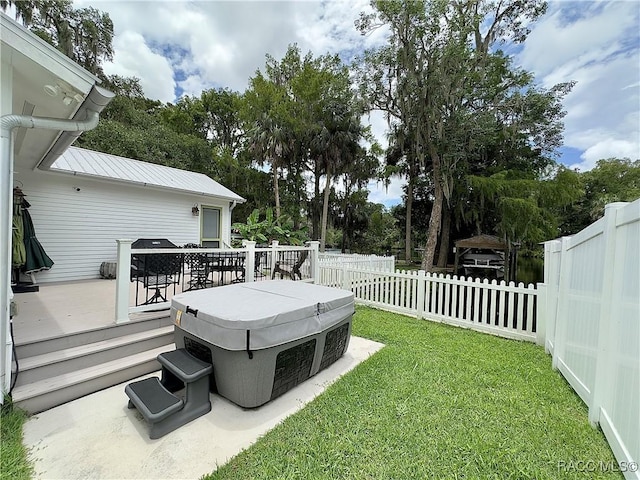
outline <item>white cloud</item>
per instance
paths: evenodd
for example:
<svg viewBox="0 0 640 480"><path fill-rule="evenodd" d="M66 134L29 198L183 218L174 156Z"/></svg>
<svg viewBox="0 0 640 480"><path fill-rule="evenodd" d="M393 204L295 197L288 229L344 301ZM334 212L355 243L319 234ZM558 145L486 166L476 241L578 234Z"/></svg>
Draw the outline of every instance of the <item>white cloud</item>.
<svg viewBox="0 0 640 480"><path fill-rule="evenodd" d="M380 29L367 36L360 35L353 25L361 11L370 11L369 0L287 1L211 1L179 2L76 0L77 7L91 5L110 14L115 26L115 56L113 64L105 65L105 72L139 77L147 96L165 101L174 101L174 86L188 95L199 95L203 89L224 87L242 92L257 69L264 70L266 53L281 60L289 44L297 43L303 54L310 50L315 56L339 52L347 61L365 48L378 45L384 41L385 29ZM597 1L552 1L544 18L531 25L532 31L515 61L532 72L545 87L561 82L577 80L576 88L565 98L565 145L581 151L583 163L576 165L583 170L590 168L599 157L624 156L640 158L640 122L638 113L640 101L640 48L637 44L640 18L637 2ZM372 186L371 201L399 201L402 192L395 179L388 193ZM372 131L385 147L386 122L380 112L371 114Z"/></svg>
<svg viewBox="0 0 640 480"><path fill-rule="evenodd" d="M387 137L388 127L386 119L383 112L377 110L371 112L367 115L363 117L363 123L371 125L371 131L373 135L378 141L378 142L384 150L388 147L388 142Z"/></svg>
<svg viewBox="0 0 640 480"><path fill-rule="evenodd" d="M638 159L639 146L638 141L614 140L616 139L607 138L589 146L581 156L584 161L570 166L571 169L578 169L581 171L586 171L595 167L598 160L612 157L623 158L630 158L634 160Z"/></svg>
<svg viewBox="0 0 640 480"><path fill-rule="evenodd" d="M115 53L113 62L104 63L104 72L110 75L115 74L126 77L136 76L140 79L140 83L146 96L166 102L173 101L175 94L174 87L173 70L166 58L152 51L147 45L143 37L138 33L126 31L115 39L114 44Z"/></svg>
<svg viewBox="0 0 640 480"><path fill-rule="evenodd" d="M532 25L532 31L524 44L523 50L519 57L520 61L539 76L544 76L569 63L579 62L583 64L604 58L603 53L613 43L618 42L626 30L638 27L638 10L636 2L603 2L587 1L579 2L581 18L569 23L567 19L568 4L579 5L575 2L557 2L550 2L550 11L544 18Z"/></svg>
<svg viewBox="0 0 640 480"><path fill-rule="evenodd" d="M395 177L393 177L387 187L382 182L370 181L368 185L369 193L368 200L373 203L381 203L388 207L389 207L403 203L402 199L403 193L403 186L406 185L406 180Z"/></svg>
<svg viewBox="0 0 640 480"><path fill-rule="evenodd" d="M565 118L565 145L582 151L581 162L570 167L588 171L600 158L621 157L640 158L640 117L638 110L640 103L640 47L636 42L640 25L640 13L635 2L552 2L550 13L536 24L517 59L526 69L533 71L544 86L549 87L557 83L571 81L577 82L571 93L563 100L567 114Z"/></svg>

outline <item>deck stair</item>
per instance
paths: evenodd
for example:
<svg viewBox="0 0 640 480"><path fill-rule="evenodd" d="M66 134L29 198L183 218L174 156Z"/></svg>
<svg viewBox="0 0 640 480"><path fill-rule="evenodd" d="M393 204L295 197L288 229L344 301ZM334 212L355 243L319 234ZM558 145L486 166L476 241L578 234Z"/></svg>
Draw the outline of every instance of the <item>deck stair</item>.
<svg viewBox="0 0 640 480"><path fill-rule="evenodd" d="M158 355L175 349L173 327L169 317L165 317L131 322L16 345L16 355L19 365L19 371L12 397L15 404L31 413L37 413L78 398L159 370Z"/></svg>
<svg viewBox="0 0 640 480"><path fill-rule="evenodd" d="M129 398L128 409L136 408L150 425L149 432L150 439L157 439L212 410L209 395L209 379L213 369L212 365L195 358L184 349L179 349L163 353L158 355L158 360L162 366L162 378L152 377L126 385L125 392ZM185 395L184 400L173 393L185 388Z"/></svg>

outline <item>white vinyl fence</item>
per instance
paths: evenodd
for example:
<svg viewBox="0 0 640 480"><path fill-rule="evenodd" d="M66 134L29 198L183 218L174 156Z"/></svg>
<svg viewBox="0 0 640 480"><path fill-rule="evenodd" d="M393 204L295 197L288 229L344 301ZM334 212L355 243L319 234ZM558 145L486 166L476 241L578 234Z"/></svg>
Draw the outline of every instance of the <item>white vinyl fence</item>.
<svg viewBox="0 0 640 480"><path fill-rule="evenodd" d="M546 348L553 356L553 366L561 372L589 408L589 418L592 423L600 425L613 451L626 478L640 479L637 469L640 458L640 198L632 203L619 203L607 205L604 217L576 235L545 243L545 283L540 285L540 308L546 328Z"/></svg>
<svg viewBox="0 0 640 480"><path fill-rule="evenodd" d="M529 285L500 282L476 279L469 279L432 274L421 271L388 271L353 268L348 265L328 265L320 263L320 284L352 291L357 302L387 310L451 324L514 339L536 341L536 303L537 291L533 285Z"/></svg>

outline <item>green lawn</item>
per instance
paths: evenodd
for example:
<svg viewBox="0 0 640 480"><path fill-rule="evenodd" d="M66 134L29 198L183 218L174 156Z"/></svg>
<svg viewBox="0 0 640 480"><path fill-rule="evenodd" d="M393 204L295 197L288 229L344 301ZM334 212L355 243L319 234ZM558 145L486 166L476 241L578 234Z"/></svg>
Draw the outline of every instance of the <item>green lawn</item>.
<svg viewBox="0 0 640 480"><path fill-rule="evenodd" d="M579 478L622 478L621 474L610 471L580 471L579 462L595 462L587 465L610 465L614 458L602 433L589 425L585 406L562 377L551 369L551 359L541 347L371 309L358 307L352 333L384 343L386 347L330 387L314 401L269 432L255 444L205 479L413 479L436 478L466 479L501 478L536 479Z"/></svg>
<svg viewBox="0 0 640 480"><path fill-rule="evenodd" d="M0 479L15 480L25 480L31 478L33 471L32 467L27 458L27 452L22 443L22 428L26 415L21 410L13 408L10 399L6 398L1 410L0 417L1 428L0 447Z"/></svg>

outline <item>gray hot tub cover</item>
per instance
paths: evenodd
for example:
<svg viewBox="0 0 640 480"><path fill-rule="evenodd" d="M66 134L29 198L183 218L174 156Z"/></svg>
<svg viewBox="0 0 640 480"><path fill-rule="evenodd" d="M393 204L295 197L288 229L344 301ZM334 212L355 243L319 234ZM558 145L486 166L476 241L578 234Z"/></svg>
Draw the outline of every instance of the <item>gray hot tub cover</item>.
<svg viewBox="0 0 640 480"><path fill-rule="evenodd" d="M247 350L247 337L250 336L250 350L256 350L272 347L320 333L354 314L354 298L352 292L308 283L285 280L274 280L251 283L237 284L182 293L174 296L172 300L171 315L174 322L184 330L214 345L229 350Z"/></svg>

